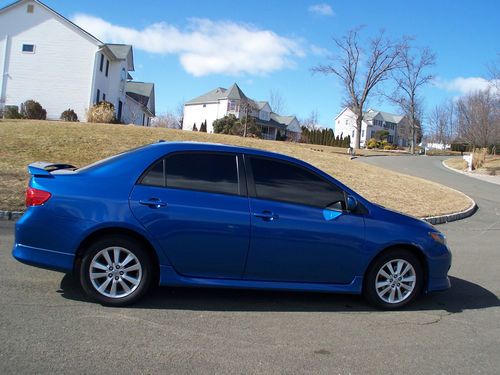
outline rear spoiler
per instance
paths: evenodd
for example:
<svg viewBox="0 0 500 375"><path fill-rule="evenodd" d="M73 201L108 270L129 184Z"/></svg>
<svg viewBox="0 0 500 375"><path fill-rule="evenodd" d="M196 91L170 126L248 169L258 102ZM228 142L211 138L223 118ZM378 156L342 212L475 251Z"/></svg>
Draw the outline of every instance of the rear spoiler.
<svg viewBox="0 0 500 375"><path fill-rule="evenodd" d="M68 164L59 163L43 162L36 162L28 165L28 171L31 175L35 176L44 177L53 177L51 172L58 170L65 169L76 169L76 167L72 165Z"/></svg>

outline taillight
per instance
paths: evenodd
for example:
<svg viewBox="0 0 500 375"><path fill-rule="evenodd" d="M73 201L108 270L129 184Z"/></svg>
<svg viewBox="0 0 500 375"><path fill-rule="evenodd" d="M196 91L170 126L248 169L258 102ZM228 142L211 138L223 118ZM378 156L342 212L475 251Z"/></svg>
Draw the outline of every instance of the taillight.
<svg viewBox="0 0 500 375"><path fill-rule="evenodd" d="M25 201L27 207L34 206L38 206L43 204L48 201L52 194L46 191L29 187L26 191L26 197Z"/></svg>

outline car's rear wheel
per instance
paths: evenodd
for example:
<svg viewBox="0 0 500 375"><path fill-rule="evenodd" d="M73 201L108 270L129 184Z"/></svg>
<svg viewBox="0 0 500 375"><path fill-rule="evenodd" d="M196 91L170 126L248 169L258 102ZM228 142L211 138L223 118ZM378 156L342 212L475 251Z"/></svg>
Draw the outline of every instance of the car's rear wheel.
<svg viewBox="0 0 500 375"><path fill-rule="evenodd" d="M152 268L149 254L144 249L141 243L131 238L123 236L110 236L96 241L87 248L82 259L80 269L80 282L85 292L92 298L106 305L113 306L123 306L137 302L144 294L150 285Z"/></svg>
<svg viewBox="0 0 500 375"><path fill-rule="evenodd" d="M423 282L423 270L420 261L416 255L409 251L403 250L392 250L382 254L376 259L370 267L366 274L364 286L364 293L366 297L371 303L380 308L391 310L400 308L409 304L415 300L421 293Z"/></svg>

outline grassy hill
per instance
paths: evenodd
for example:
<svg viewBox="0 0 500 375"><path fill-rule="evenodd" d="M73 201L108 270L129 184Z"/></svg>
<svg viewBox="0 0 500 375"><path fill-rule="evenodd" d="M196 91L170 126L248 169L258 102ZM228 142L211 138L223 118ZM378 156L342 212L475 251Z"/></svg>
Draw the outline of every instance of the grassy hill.
<svg viewBox="0 0 500 375"><path fill-rule="evenodd" d="M351 160L344 154L346 150L331 147L271 141L233 136L164 129L117 125L53 122L48 121L2 120L0 124L0 210L24 210L24 193L29 175L26 171L26 165L35 161L67 162L76 166L82 166L103 158L137 146L154 142L160 140L214 142L259 148L289 155L307 161L335 177L367 198L382 205L410 214L421 217L439 215L468 208L469 200L462 194L438 184L421 179L400 174Z"/></svg>

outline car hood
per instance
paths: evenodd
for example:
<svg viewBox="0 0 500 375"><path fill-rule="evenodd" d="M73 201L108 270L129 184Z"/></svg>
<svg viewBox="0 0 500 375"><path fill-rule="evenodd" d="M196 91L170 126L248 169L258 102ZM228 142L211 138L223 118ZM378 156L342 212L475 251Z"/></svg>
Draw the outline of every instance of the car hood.
<svg viewBox="0 0 500 375"><path fill-rule="evenodd" d="M379 214L382 214L383 218L388 221L400 223L404 225L411 225L419 227L427 230L431 230L436 231L433 225L429 223L422 219L405 214L382 206L377 204L372 204L375 206L376 210L380 211Z"/></svg>

